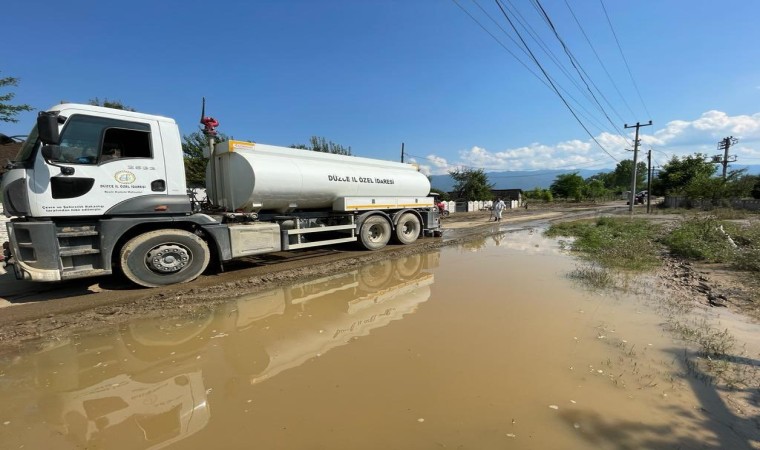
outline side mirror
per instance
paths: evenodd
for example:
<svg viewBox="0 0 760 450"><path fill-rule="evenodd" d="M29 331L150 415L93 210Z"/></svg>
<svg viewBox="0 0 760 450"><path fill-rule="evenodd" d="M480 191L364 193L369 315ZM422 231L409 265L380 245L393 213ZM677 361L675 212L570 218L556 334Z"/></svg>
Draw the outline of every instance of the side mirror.
<svg viewBox="0 0 760 450"><path fill-rule="evenodd" d="M56 145L60 143L60 137L58 127L58 114L54 112L46 112L44 111L39 113L37 120L37 126L39 138L43 143L48 144Z"/></svg>

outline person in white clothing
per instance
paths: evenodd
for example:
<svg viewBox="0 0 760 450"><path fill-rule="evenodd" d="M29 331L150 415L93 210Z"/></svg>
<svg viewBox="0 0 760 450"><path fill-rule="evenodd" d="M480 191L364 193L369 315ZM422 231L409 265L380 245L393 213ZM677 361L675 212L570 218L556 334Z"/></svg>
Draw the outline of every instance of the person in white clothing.
<svg viewBox="0 0 760 450"><path fill-rule="evenodd" d="M504 201L499 198L493 207L494 216L494 220L497 221L501 221L502 215L503 210L506 208L506 203L505 205Z"/></svg>

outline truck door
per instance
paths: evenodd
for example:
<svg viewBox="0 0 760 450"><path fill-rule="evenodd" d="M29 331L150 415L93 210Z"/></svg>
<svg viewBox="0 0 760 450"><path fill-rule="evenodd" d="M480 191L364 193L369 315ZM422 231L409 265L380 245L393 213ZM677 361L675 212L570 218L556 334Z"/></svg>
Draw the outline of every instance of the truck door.
<svg viewBox="0 0 760 450"><path fill-rule="evenodd" d="M33 216L40 217L65 216L86 216L101 215L115 205L129 199L145 195L166 194L166 169L157 121L117 116L78 114L74 113L68 117L61 132L60 155L52 163L73 168L75 173L65 176L59 168L47 163L40 157L35 160L31 184L30 206Z"/></svg>

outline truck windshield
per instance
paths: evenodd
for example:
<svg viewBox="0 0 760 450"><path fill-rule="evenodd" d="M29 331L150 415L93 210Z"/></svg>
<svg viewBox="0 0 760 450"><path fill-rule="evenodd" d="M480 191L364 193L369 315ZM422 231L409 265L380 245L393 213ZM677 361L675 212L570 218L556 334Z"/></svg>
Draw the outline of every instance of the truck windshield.
<svg viewBox="0 0 760 450"><path fill-rule="evenodd" d="M22 146L18 153L12 162L23 162L27 161L33 156L34 150L38 143L38 137L37 126L35 125L25 141Z"/></svg>

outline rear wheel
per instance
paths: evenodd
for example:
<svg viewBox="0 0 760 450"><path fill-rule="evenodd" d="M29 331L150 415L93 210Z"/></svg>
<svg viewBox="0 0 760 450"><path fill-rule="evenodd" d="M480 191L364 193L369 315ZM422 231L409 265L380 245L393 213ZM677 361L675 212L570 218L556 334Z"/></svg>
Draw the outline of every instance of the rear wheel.
<svg viewBox="0 0 760 450"><path fill-rule="evenodd" d="M408 280L416 276L422 270L422 256L419 254L415 254L396 260L396 269L399 276L403 280Z"/></svg>
<svg viewBox="0 0 760 450"><path fill-rule="evenodd" d="M393 266L391 260L384 260L379 262L364 266L359 269L360 283L360 287L369 290L379 289L387 285L393 274Z"/></svg>
<svg viewBox="0 0 760 450"><path fill-rule="evenodd" d="M160 230L144 233L133 238L125 244L120 253L121 268L126 277L136 284L146 287L155 287L179 283L188 282L198 277L207 267L210 259L210 254L208 246L205 241L195 234L179 229Z"/></svg>
<svg viewBox="0 0 760 450"><path fill-rule="evenodd" d="M395 240L400 243L406 245L410 244L416 241L421 231L421 224L419 219L415 214L407 212L401 215L395 229Z"/></svg>
<svg viewBox="0 0 760 450"><path fill-rule="evenodd" d="M363 222L360 232L360 242L367 250L377 250L386 246L390 239L391 235L391 227L389 222L382 216L375 215L368 218Z"/></svg>

